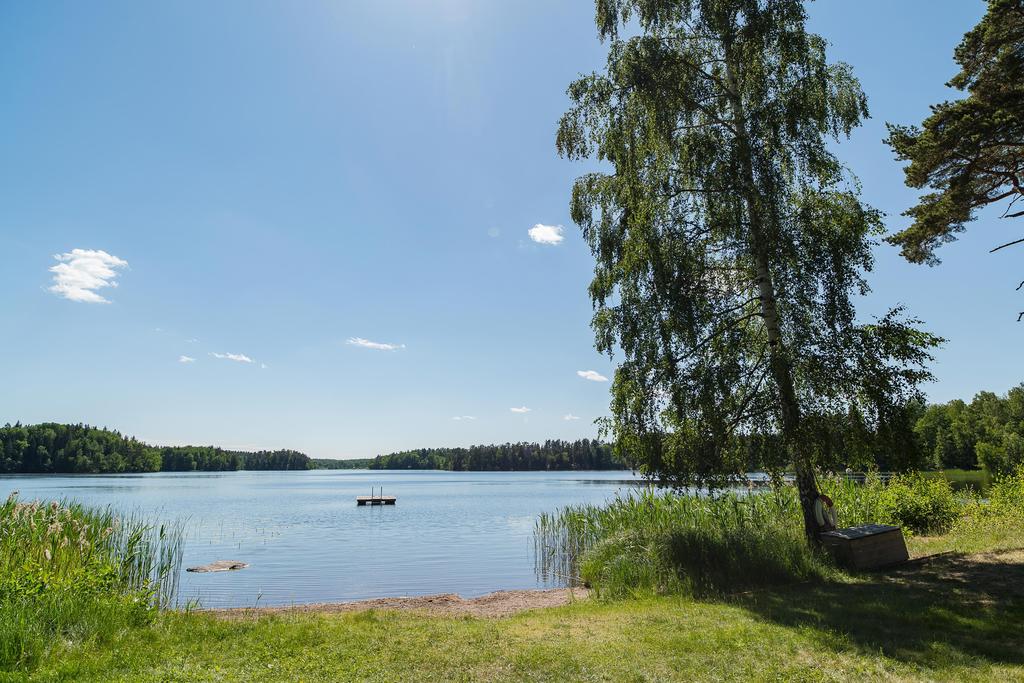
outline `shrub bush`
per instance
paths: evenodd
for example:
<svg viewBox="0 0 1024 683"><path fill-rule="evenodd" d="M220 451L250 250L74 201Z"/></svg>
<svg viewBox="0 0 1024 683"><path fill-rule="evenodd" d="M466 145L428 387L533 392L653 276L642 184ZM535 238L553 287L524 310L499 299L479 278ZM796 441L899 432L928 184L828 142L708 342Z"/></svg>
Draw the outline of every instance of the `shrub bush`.
<svg viewBox="0 0 1024 683"><path fill-rule="evenodd" d="M942 478L927 478L919 473L894 476L879 492L878 507L879 520L899 526L916 533L937 533L947 531L962 512L962 503L957 498L948 481Z"/></svg>

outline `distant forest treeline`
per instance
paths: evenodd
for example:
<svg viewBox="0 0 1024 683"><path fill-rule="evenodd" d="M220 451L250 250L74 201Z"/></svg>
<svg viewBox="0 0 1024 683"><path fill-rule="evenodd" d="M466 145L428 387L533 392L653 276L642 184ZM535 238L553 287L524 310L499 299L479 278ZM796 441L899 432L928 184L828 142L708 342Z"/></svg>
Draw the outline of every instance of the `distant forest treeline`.
<svg viewBox="0 0 1024 683"><path fill-rule="evenodd" d="M316 458L311 460L311 469L328 469L332 470L345 469L365 469L369 468L374 459L370 458L344 459L336 459Z"/></svg>
<svg viewBox="0 0 1024 683"><path fill-rule="evenodd" d="M628 467L614 456L610 445L594 440L560 441L472 446L468 448L425 448L354 460L312 459L299 452L290 450L250 452L227 450L211 446L155 447L110 430L84 425L46 423L35 425L8 424L0 429L0 473L95 473L187 471L343 469L425 469L467 471L584 470L622 470ZM903 427L872 446L869 460L882 469L987 469L993 472L1005 472L1024 462L1024 383L1001 396L991 392L980 392L969 402L955 400L942 404L908 404ZM841 462L863 438L855 429L838 426L835 460ZM758 469L764 455L756 451L772 448L770 437L758 448L752 439L749 469Z"/></svg>
<svg viewBox="0 0 1024 683"><path fill-rule="evenodd" d="M510 443L495 445L478 445L467 448L426 448L382 455L366 462L363 466L373 469L423 469L461 471L614 470L627 468L612 453L610 445L594 440L583 439L574 441L548 440L542 444L532 443Z"/></svg>
<svg viewBox="0 0 1024 683"><path fill-rule="evenodd" d="M8 424L0 429L0 473L129 473L167 471L295 470L310 469L311 461L305 454L288 450L250 452L226 450L211 446L156 447L123 435L118 432L82 424L73 425L53 423L34 425Z"/></svg>

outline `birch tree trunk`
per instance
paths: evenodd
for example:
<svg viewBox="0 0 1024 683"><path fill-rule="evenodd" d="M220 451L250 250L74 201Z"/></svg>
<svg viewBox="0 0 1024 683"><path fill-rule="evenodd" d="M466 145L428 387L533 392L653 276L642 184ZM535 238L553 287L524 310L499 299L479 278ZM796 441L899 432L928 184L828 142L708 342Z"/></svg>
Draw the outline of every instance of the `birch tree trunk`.
<svg viewBox="0 0 1024 683"><path fill-rule="evenodd" d="M794 467L806 534L809 541L817 543L819 527L814 511L815 502L820 495L813 464L801 451L800 444L801 409L794 385L792 368L781 329L763 216L765 209L754 172L746 117L742 100L738 92L733 62L734 57L726 46L726 73L728 97L732 111L734 129L741 167L742 194L750 227L750 250L753 256L755 280L760 311L766 333L771 374L777 386L782 433L789 460Z"/></svg>

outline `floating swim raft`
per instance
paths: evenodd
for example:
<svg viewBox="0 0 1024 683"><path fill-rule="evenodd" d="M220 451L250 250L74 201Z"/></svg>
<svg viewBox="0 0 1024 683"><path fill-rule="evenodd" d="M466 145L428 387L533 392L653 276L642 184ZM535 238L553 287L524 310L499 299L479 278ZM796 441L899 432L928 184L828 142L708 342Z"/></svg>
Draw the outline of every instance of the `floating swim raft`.
<svg viewBox="0 0 1024 683"><path fill-rule="evenodd" d="M395 505L397 498L394 496L357 496L356 501L358 506L369 505Z"/></svg>
<svg viewBox="0 0 1024 683"><path fill-rule="evenodd" d="M356 498L357 506L372 505L396 505L397 496L386 496L382 495L382 487L379 493L375 493L373 489L371 489L371 496L357 496Z"/></svg>

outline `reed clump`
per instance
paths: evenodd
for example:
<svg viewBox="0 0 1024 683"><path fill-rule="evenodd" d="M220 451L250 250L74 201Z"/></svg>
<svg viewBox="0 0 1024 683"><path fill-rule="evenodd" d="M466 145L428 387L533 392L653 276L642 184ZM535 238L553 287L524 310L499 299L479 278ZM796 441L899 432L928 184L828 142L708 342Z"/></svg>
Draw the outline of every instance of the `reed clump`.
<svg viewBox="0 0 1024 683"><path fill-rule="evenodd" d="M180 527L152 525L137 517L117 517L110 509L93 509L69 502L20 502L15 491L0 506L0 671L32 669L50 646L75 644L91 639L105 639L122 630L150 623L159 609L171 605L175 599L181 560L182 535Z"/></svg>
<svg viewBox="0 0 1024 683"><path fill-rule="evenodd" d="M685 495L647 490L618 499L606 506L573 506L538 518L535 530L535 550L539 573L545 576L589 585L602 595L616 597L647 593L719 594L775 583L826 577L835 571L820 552L807 546L801 526L792 522L799 517L799 505L793 488L785 487L763 493L726 492L715 495Z"/></svg>

